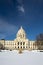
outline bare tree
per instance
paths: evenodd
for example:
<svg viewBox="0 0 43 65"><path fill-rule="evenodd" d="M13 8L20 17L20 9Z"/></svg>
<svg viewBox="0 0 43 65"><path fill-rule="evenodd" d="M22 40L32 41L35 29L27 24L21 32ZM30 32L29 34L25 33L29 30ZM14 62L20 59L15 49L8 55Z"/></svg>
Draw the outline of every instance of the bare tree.
<svg viewBox="0 0 43 65"><path fill-rule="evenodd" d="M39 50L43 50L43 33L42 33L38 35L37 35L36 39L36 43Z"/></svg>
<svg viewBox="0 0 43 65"><path fill-rule="evenodd" d="M0 42L0 50L3 49L3 46Z"/></svg>

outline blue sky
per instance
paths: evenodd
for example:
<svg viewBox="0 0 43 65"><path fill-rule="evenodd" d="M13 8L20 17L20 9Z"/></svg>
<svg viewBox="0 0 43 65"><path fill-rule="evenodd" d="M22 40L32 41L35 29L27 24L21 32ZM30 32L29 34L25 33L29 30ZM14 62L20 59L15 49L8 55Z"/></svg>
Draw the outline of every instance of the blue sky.
<svg viewBox="0 0 43 65"><path fill-rule="evenodd" d="M0 0L0 39L4 38L5 39L9 39L10 40L16 38L16 34L18 30L21 26L23 27L27 35L27 38L31 40L35 40L36 36L37 35L41 33L43 33L43 0Z"/></svg>

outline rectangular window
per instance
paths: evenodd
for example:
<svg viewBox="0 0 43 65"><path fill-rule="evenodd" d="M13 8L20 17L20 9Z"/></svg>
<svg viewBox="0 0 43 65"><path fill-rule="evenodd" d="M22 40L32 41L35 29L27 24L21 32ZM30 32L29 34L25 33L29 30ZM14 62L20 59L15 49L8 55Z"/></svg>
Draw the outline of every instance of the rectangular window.
<svg viewBox="0 0 43 65"><path fill-rule="evenodd" d="M23 48L25 48L24 45Z"/></svg>
<svg viewBox="0 0 43 65"><path fill-rule="evenodd" d="M27 46L26 47L27 49Z"/></svg>
<svg viewBox="0 0 43 65"><path fill-rule="evenodd" d="M16 46L15 47L16 49Z"/></svg>
<svg viewBox="0 0 43 65"><path fill-rule="evenodd" d="M25 45L25 42L23 42L23 45Z"/></svg>
<svg viewBox="0 0 43 65"><path fill-rule="evenodd" d="M15 44L16 46L16 43Z"/></svg>

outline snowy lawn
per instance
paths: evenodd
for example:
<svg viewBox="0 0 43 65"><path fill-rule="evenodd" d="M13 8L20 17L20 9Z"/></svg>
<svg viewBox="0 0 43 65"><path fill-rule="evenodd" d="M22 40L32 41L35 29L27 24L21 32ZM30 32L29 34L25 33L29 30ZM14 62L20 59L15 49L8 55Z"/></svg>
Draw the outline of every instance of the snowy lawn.
<svg viewBox="0 0 43 65"><path fill-rule="evenodd" d="M18 53L18 51L4 51L0 52L0 65L43 65L43 52L37 52L27 51L23 51L23 53L21 54Z"/></svg>

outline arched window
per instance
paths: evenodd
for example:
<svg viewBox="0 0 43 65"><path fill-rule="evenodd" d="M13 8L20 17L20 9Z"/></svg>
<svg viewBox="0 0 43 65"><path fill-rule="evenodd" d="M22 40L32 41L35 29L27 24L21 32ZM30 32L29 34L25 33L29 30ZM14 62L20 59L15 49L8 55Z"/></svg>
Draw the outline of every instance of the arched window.
<svg viewBox="0 0 43 65"><path fill-rule="evenodd" d="M19 49L19 46L18 47Z"/></svg>
<svg viewBox="0 0 43 65"><path fill-rule="evenodd" d="M24 38L24 33L23 36Z"/></svg>
<svg viewBox="0 0 43 65"><path fill-rule="evenodd" d="M18 44L19 46L19 41Z"/></svg>
<svg viewBox="0 0 43 65"><path fill-rule="evenodd" d="M21 47L22 49L22 46Z"/></svg>
<svg viewBox="0 0 43 65"><path fill-rule="evenodd" d="M20 44L22 45L22 41Z"/></svg>

